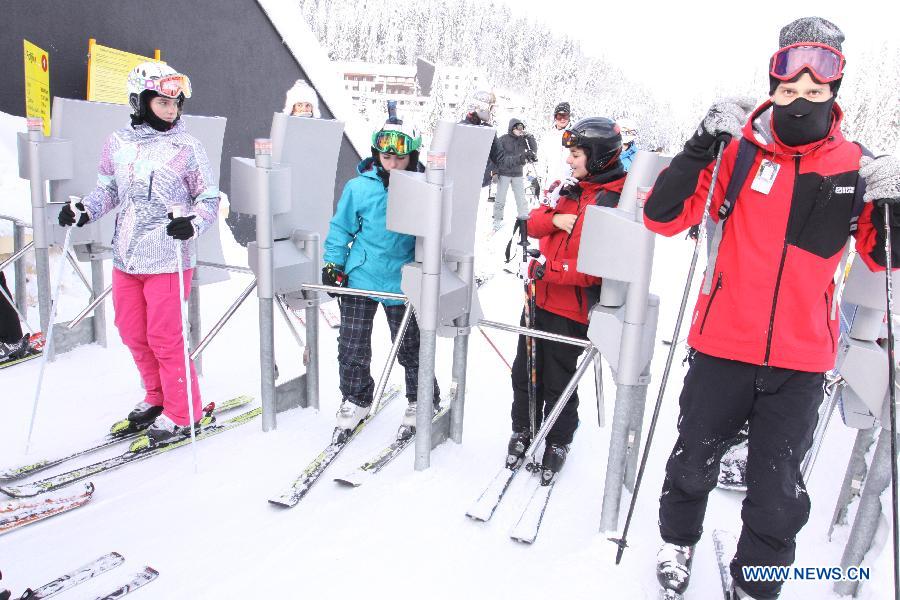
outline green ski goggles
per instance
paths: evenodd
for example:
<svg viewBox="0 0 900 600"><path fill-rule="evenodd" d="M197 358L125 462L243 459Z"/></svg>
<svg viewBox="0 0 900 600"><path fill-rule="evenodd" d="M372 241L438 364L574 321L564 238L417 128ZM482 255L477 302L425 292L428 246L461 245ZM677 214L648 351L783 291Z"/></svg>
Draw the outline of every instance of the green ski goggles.
<svg viewBox="0 0 900 600"><path fill-rule="evenodd" d="M414 138L404 133L394 130L381 130L374 133L372 137L372 148L381 153L385 153L394 154L398 156L405 156L414 151L418 150L421 145L421 137Z"/></svg>

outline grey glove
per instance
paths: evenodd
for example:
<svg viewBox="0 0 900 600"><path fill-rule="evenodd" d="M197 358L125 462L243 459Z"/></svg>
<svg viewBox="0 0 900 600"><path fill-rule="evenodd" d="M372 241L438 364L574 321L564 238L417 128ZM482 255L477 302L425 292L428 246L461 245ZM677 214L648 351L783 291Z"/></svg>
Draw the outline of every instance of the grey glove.
<svg viewBox="0 0 900 600"><path fill-rule="evenodd" d="M860 167L859 174L864 179L866 187L864 198L866 202L876 201L897 206L900 202L900 158L890 155L886 155L875 158L863 155L860 159Z"/></svg>
<svg viewBox="0 0 900 600"><path fill-rule="evenodd" d="M718 100L711 106L698 129L697 133L701 135L705 133L714 137L718 137L722 134L726 134L732 138L737 138L741 137L741 131L755 105L754 99L747 97L730 97Z"/></svg>

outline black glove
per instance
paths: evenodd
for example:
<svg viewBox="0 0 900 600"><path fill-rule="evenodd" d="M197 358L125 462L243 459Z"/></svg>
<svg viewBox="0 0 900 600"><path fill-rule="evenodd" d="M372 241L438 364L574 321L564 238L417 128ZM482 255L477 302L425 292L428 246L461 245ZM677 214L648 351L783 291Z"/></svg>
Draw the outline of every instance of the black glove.
<svg viewBox="0 0 900 600"><path fill-rule="evenodd" d="M322 269L322 281L323 285L335 287L347 287L348 283L347 277L343 270L343 265L337 265L328 261ZM331 297L336 297L338 294L327 293Z"/></svg>
<svg viewBox="0 0 900 600"><path fill-rule="evenodd" d="M172 213L168 213L170 221L166 227L166 233L174 239L184 241L191 239L196 234L194 226L191 221L196 218L196 215L185 216L174 218Z"/></svg>
<svg viewBox="0 0 900 600"><path fill-rule="evenodd" d="M79 212L77 218L75 211L73 211L69 203L66 203L60 210L58 217L58 221L59 225L65 227L75 225L81 227L88 222L90 218L86 211L82 202L78 202L74 205Z"/></svg>
<svg viewBox="0 0 900 600"><path fill-rule="evenodd" d="M534 152L530 150L526 152L525 157L528 162L535 162L538 160L537 156Z"/></svg>

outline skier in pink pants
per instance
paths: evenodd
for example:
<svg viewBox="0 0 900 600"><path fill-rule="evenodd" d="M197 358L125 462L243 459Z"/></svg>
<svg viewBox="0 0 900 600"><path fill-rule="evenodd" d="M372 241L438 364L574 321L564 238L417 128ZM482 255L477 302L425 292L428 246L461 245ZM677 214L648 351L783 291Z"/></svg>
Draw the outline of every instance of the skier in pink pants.
<svg viewBox="0 0 900 600"><path fill-rule="evenodd" d="M189 79L163 63L145 62L134 68L127 79L132 125L115 132L107 140L100 160L97 187L72 208L64 205L59 215L60 226L80 226L118 208L114 238L113 301L116 315L115 323L126 346L130 349L146 391L145 398L130 412L124 426L128 431L146 428L150 446L157 446L190 435L190 426L176 254L176 245L181 245L185 300L190 292L190 284L196 260L194 245L188 241L202 234L217 218L219 195L204 148L197 139L187 133L180 119L184 100L191 95ZM199 385L192 365L190 377L195 420L202 416Z"/></svg>

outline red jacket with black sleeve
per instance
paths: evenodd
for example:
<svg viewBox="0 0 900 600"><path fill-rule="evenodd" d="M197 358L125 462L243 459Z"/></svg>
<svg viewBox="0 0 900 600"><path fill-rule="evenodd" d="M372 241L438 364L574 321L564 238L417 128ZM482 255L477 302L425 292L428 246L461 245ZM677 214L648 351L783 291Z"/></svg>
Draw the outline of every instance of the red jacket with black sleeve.
<svg viewBox="0 0 900 600"><path fill-rule="evenodd" d="M737 195L731 215L725 221L715 264L706 268L713 270L709 292L700 291L692 317L688 345L701 352L726 359L811 372L824 372L834 367L839 329L837 311L833 309L836 271L849 236L855 236L858 254L871 270L884 270L884 232L882 215L868 204L860 208L862 179L858 175L861 147L844 139L839 128L843 112L834 104L832 128L825 139L796 148L783 145L774 133L769 143L751 127L755 119L771 120L770 101L757 108L743 130L743 136L758 147L752 166ZM713 161L695 136L659 177L645 205L644 220L648 228L669 237L699 223L711 180ZM709 216L716 221L735 163L739 145L736 140L726 146ZM763 159L777 164L778 170L768 194L751 189Z"/></svg>
<svg viewBox="0 0 900 600"><path fill-rule="evenodd" d="M600 278L578 272L577 261L583 223L583 215L586 208L592 205L617 206L625 179L625 172L620 168L597 176L594 181L586 180L570 188L565 195L561 194L556 207L541 206L531 211L527 224L528 236L539 239L540 253L547 258L543 277L535 282L536 303L540 308L584 324L588 323L589 300L586 288L600 284ZM575 214L577 218L571 234L556 227L551 221L556 214Z"/></svg>

